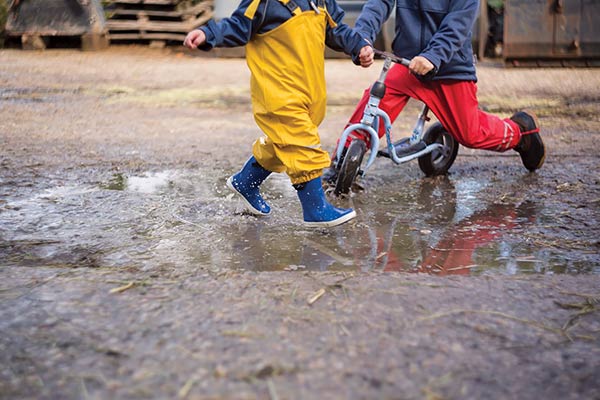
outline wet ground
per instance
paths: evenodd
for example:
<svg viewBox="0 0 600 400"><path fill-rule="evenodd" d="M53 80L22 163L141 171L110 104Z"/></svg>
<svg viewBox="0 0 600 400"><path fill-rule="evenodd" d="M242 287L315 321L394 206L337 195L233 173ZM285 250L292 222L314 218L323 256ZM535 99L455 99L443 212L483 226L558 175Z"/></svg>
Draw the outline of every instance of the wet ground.
<svg viewBox="0 0 600 400"><path fill-rule="evenodd" d="M483 398L600 398L600 240L600 159L594 146L600 138L600 71L592 69L506 69L494 64L479 65L479 97L483 107L505 116L525 106L538 113L549 152L545 166L536 174L527 173L515 152L499 154L462 148L448 178L424 179L416 162L398 166L385 159L378 160L361 183L364 189L347 198L331 200L342 206L352 205L359 215L354 222L329 230L310 230L302 226L301 208L285 176L273 176L262 186L274 214L261 220L243 213L240 203L226 189L223 181L243 164L258 133L250 112L247 69L243 60L192 57L186 53L125 47L97 53L70 51L26 52L0 51L0 275L0 397L7 398ZM364 71L344 59L327 62L329 110L321 131L324 145L331 149L363 89L378 75L379 65ZM420 105L411 103L394 128L399 136L409 131Z"/></svg>

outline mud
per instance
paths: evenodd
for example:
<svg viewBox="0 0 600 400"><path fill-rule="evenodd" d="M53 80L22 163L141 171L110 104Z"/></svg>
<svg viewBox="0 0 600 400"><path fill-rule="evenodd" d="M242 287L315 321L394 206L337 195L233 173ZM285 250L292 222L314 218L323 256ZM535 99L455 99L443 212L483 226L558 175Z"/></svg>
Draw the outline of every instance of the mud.
<svg viewBox="0 0 600 400"><path fill-rule="evenodd" d="M0 397L5 398L485 398L600 398L600 326L599 157L594 147L600 138L600 74L594 69L506 69L490 63L479 64L479 98L486 109L505 116L525 106L539 114L548 151L546 163L538 173L527 173L515 152L498 154L462 148L448 178L424 179L416 162L398 166L380 158L360 183L364 189L334 203L357 209L356 221L331 230L308 230L301 225L301 210L292 187L284 176L272 176L263 187L274 212L263 220L244 214L240 204L226 189L223 181L243 164L258 133L250 112L247 69L243 60L204 58L177 51L124 47L96 53L69 51L26 52L9 50L0 51L0 275ZM322 130L322 142L330 150L363 90L378 76L379 65L365 71L344 60L327 61L329 108ZM393 128L399 137L409 133L420 105L411 103Z"/></svg>

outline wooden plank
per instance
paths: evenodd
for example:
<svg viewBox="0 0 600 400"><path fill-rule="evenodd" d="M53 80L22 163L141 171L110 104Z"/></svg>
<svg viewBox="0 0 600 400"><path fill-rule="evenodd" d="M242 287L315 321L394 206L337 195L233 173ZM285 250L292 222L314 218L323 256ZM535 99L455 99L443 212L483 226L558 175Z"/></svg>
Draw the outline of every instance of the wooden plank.
<svg viewBox="0 0 600 400"><path fill-rule="evenodd" d="M174 22L166 21L162 22L152 21L128 21L110 20L106 22L106 26L109 31L138 30L143 31L175 32L187 32L204 24L212 17L212 13L207 13L206 15L202 15L201 17L181 22Z"/></svg>
<svg viewBox="0 0 600 400"><path fill-rule="evenodd" d="M183 41L186 36L185 34L163 33L122 33L118 34L110 34L109 37L110 40L144 40L142 39L151 40L164 40Z"/></svg>
<svg viewBox="0 0 600 400"><path fill-rule="evenodd" d="M35 29L31 30L25 30L19 31L15 30L5 33L6 36L14 37L18 37L24 35L50 36L66 36L64 37L73 36L80 36L87 32L86 31L73 33L71 32L64 32L52 29Z"/></svg>
<svg viewBox="0 0 600 400"><path fill-rule="evenodd" d="M158 5L176 5L181 1L177 0L120 0L116 1L110 2L110 4L137 4Z"/></svg>
<svg viewBox="0 0 600 400"><path fill-rule="evenodd" d="M136 9L116 9L110 13L110 17L115 16L128 16L137 17L140 13L149 17L171 17L175 18L180 17L185 17L191 15L196 16L201 13L211 9L212 3L207 2L203 2L187 9L183 11L163 11Z"/></svg>

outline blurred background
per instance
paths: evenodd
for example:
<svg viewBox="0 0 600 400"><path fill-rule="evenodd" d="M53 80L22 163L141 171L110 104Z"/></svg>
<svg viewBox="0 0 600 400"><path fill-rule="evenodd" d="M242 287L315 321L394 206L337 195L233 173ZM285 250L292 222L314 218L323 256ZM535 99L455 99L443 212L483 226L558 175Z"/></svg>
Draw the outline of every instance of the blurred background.
<svg viewBox="0 0 600 400"><path fill-rule="evenodd" d="M219 20L228 16L237 6L240 0L118 0L112 1L90 0L0 0L0 46L28 50L41 50L49 48L79 48L85 51L94 51L117 45L139 45L155 47L180 47L187 32L205 24L211 19ZM473 49L478 58L499 60L508 66L545 67L600 66L600 25L593 22L600 20L600 0L482 0L478 19L473 30ZM353 26L366 0L339 0L339 4L346 12L346 23ZM394 32L394 20L393 15L385 24L377 40L376 47L390 50ZM213 54L219 57L243 57L244 48L218 49ZM327 50L327 57L343 57L345 55Z"/></svg>

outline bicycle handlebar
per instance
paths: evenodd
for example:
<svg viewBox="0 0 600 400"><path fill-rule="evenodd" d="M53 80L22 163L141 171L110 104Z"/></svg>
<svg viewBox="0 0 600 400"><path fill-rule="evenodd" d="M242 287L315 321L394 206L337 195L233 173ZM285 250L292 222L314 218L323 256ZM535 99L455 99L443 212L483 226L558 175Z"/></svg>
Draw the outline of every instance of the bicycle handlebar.
<svg viewBox="0 0 600 400"><path fill-rule="evenodd" d="M402 65L408 67L411 61L411 60L401 57L397 56L392 53L383 51L373 48L375 54L380 56L391 61ZM436 74L435 68L424 75L418 75L421 79L425 81L431 81Z"/></svg>
<svg viewBox="0 0 600 400"><path fill-rule="evenodd" d="M374 52L374 54L390 60L390 61L401 64L407 67L410 63L410 60L409 60L405 58L399 57L392 53L383 51L373 48Z"/></svg>

